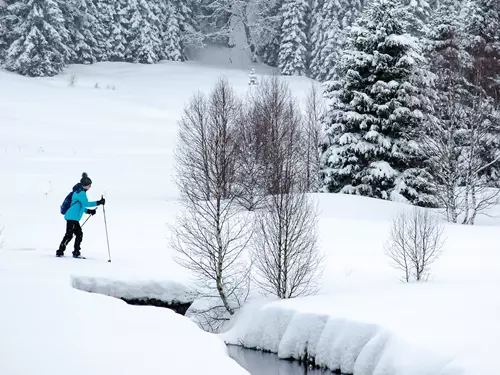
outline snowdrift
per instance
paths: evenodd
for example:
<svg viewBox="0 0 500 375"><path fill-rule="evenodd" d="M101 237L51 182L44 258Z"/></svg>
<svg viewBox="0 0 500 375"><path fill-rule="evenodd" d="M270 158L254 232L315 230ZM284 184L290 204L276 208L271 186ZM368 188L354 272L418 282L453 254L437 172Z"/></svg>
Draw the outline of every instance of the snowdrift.
<svg viewBox="0 0 500 375"><path fill-rule="evenodd" d="M249 307L241 312L235 326L221 337L226 343L276 353L282 359L308 360L318 366L346 374L365 375L461 375L466 373L463 368L453 363L453 358L438 354L399 339L395 334L379 325L330 316L326 314L301 312L277 302L258 307Z"/></svg>
<svg viewBox="0 0 500 375"><path fill-rule="evenodd" d="M71 285L76 289L92 293L96 293L125 300L139 300L154 299L170 303L192 303L195 298L195 293L190 287L177 281L169 280L123 280L92 276L75 275L71 275Z"/></svg>

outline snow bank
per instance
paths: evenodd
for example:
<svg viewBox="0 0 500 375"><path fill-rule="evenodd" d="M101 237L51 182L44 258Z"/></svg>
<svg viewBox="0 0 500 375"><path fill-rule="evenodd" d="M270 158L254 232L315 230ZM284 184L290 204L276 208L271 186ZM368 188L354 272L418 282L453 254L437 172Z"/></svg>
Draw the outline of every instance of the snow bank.
<svg viewBox="0 0 500 375"><path fill-rule="evenodd" d="M130 280L116 279L93 276L71 275L71 284L74 288L79 290L127 300L142 300L153 299L162 301L170 304L181 303L190 303L194 301L195 297L194 291L188 286L182 283L171 280Z"/></svg>
<svg viewBox="0 0 500 375"><path fill-rule="evenodd" d="M453 362L455 358L435 352L400 339L396 334L377 324L367 323L346 318L341 318L322 313L302 312L281 302L277 302L242 311L234 328L220 337L227 343L277 353L280 358L302 360L306 358L319 366L347 374L364 375L466 375L463 367Z"/></svg>
<svg viewBox="0 0 500 375"><path fill-rule="evenodd" d="M167 309L131 306L120 300L99 295L86 293L71 288L68 283L56 284L29 274L3 270L0 274L0 294L2 298L2 307L0 311L0 374L11 375L49 374L54 375L108 375L112 374L129 375L175 374L194 375L206 374L221 375L243 375L248 373L228 357L225 345L215 336L200 330L193 322Z"/></svg>

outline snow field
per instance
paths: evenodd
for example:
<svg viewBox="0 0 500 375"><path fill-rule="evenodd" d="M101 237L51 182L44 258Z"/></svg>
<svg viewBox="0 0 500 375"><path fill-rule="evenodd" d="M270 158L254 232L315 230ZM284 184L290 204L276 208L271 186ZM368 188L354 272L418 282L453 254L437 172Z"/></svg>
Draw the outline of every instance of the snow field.
<svg viewBox="0 0 500 375"><path fill-rule="evenodd" d="M48 79L27 79L0 70L0 225L4 224L4 246L0 251L0 294L4 297L0 311L0 374L26 375L35 373L104 375L166 371L187 374L216 373L223 375L244 373L225 355L223 345L199 330L186 319L160 308L131 306L112 298L74 290L71 286L71 274L80 285L101 290L112 280L113 293L143 293L145 281L161 282L146 293L165 294L165 279L190 287L190 274L173 262L168 227L179 208L176 202L178 194L172 180L173 153L181 110L195 91L208 92L223 73L243 96L248 92L248 70L211 68L192 62L183 64L169 63L150 66L104 63L91 66L71 66L63 75ZM500 283L500 253L498 249L498 217L480 217L477 226L446 225L447 240L442 257L433 267L430 282L417 285L400 285L397 272L390 267L383 250L392 218L406 205L344 195L315 195L320 209L319 244L326 257L321 295L243 309L232 330L221 337L231 343L249 343L286 357L301 357L305 348L324 364L364 375L497 375L496 350L500 333L498 290ZM105 194L112 263L108 264L102 209L85 224L82 252L89 260L57 259L53 256L66 227L58 206L85 170L94 182L88 196L91 201ZM311 85L307 78L287 78L295 95L302 99ZM68 87L68 79L74 72L77 77L76 87ZM114 85L116 90L107 90L106 85ZM201 359L199 367L192 358Z"/></svg>

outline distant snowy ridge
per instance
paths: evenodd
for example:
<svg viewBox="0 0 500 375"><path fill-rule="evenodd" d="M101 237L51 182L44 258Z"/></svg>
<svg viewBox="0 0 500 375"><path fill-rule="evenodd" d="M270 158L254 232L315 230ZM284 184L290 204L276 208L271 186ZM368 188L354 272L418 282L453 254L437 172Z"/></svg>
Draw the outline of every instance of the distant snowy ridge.
<svg viewBox="0 0 500 375"><path fill-rule="evenodd" d="M241 313L235 326L220 337L228 344L241 345L247 348L256 349L277 353L280 358L302 360L306 359L318 366L345 374L368 375L461 375L466 373L451 363L452 358L445 358L427 350L415 347L399 339L391 332L378 325L333 317L325 314L304 313L275 304L271 304L255 309L250 309Z"/></svg>
<svg viewBox="0 0 500 375"><path fill-rule="evenodd" d="M112 297L129 300L155 299L169 303L186 303L193 302L195 298L194 292L191 288L184 284L173 280L123 280L108 278L91 276L71 275L71 285L76 289L88 292L101 294Z"/></svg>

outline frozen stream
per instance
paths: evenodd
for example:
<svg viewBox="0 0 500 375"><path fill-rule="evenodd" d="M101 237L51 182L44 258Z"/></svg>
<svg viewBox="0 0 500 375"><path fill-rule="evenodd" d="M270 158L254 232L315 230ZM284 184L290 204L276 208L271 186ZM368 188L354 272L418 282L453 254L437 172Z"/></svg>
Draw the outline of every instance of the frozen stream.
<svg viewBox="0 0 500 375"><path fill-rule="evenodd" d="M334 374L333 372L324 370L306 368L298 362L279 359L276 354L247 349L237 346L228 345L229 355L252 375L328 375Z"/></svg>

